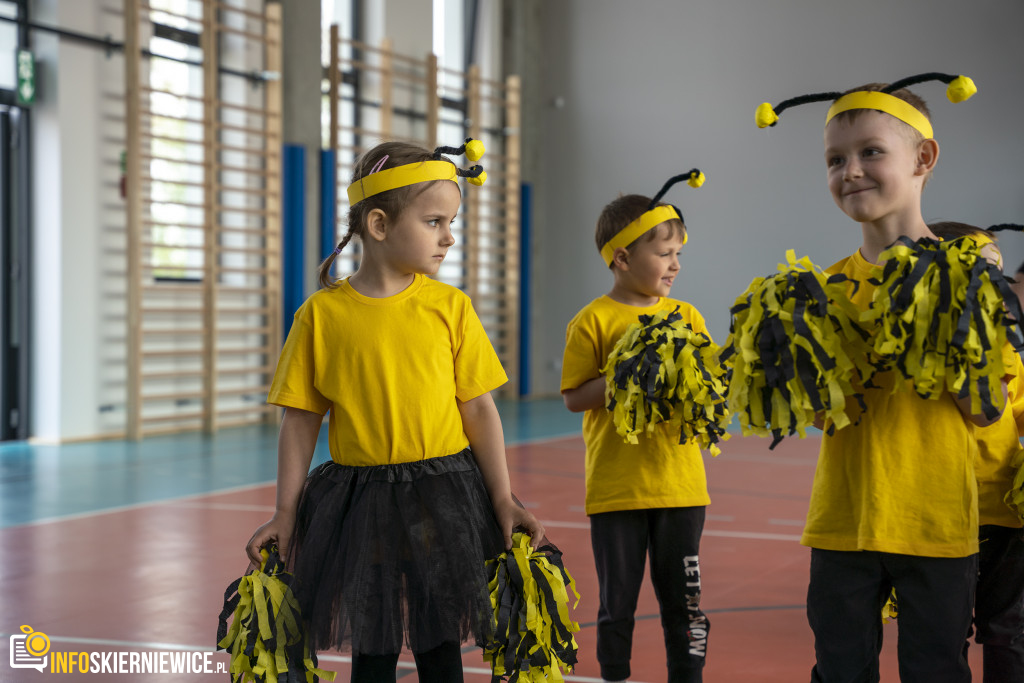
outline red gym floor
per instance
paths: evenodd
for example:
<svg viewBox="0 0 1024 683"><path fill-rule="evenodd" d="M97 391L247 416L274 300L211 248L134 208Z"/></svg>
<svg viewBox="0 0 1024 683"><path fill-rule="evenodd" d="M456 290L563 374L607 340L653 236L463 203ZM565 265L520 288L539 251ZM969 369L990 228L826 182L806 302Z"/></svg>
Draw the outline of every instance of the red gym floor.
<svg viewBox="0 0 1024 683"><path fill-rule="evenodd" d="M8 640L24 624L48 635L54 653L161 652L207 651L212 648L224 588L246 569L243 546L252 530L273 512L274 486L266 484L73 516L0 529L5 558L0 564L0 634L0 681L32 682L98 680L171 682L227 679L226 674L85 675L10 668ZM712 499L702 545L703 607L712 619L705 682L753 681L787 683L807 681L813 661L812 639L804 614L809 551L798 543L813 474L819 439L787 440L771 453L765 440L734 437L716 459L708 457L707 468ZM580 662L568 681L601 681L594 655L597 591L586 517L583 512L583 443L574 436L508 447L514 490L546 524L549 537L563 549L566 565L575 576L582 600L576 612ZM648 583L640 596L631 681L653 683L665 680L664 649L654 595ZM881 680L897 681L895 650L896 625L888 625ZM476 649L466 646L466 681L489 681L489 674ZM348 663L343 654L322 653L321 666L340 672L337 681L348 681ZM402 656L399 681L416 681L411 656ZM974 670L980 673L979 649L971 647ZM210 655L212 663L226 662L225 654Z"/></svg>

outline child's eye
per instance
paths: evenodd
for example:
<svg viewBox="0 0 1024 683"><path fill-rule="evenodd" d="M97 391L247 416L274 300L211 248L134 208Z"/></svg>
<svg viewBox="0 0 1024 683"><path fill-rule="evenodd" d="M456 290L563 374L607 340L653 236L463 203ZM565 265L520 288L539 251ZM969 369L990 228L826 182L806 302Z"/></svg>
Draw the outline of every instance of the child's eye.
<svg viewBox="0 0 1024 683"><path fill-rule="evenodd" d="M438 227L440 219L434 218L435 219L430 219L426 222L432 227Z"/></svg>
<svg viewBox="0 0 1024 683"><path fill-rule="evenodd" d="M868 148L863 151L863 156L867 157L868 156L872 156L882 153L878 148Z"/></svg>
<svg viewBox="0 0 1024 683"><path fill-rule="evenodd" d="M841 157L834 156L827 159L827 166L830 168L839 165L842 161Z"/></svg>

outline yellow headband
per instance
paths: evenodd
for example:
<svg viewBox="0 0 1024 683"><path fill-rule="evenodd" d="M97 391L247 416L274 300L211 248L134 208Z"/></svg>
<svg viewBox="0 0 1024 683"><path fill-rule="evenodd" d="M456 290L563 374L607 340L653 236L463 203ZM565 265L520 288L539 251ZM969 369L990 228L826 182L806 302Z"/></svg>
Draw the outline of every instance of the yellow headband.
<svg viewBox="0 0 1024 683"><path fill-rule="evenodd" d="M933 138L933 129L931 124L924 114L907 102L891 94L875 91L857 91L842 96L832 104L827 114L826 125L837 115L846 111L862 109L877 110L891 115L917 130L927 139Z"/></svg>
<svg viewBox="0 0 1024 683"><path fill-rule="evenodd" d="M385 191L418 183L436 180L449 180L456 181L457 175L456 167L451 161L435 160L411 163L370 174L351 184L347 190L350 205L354 205L361 200Z"/></svg>
<svg viewBox="0 0 1024 683"><path fill-rule="evenodd" d="M486 180L487 175L481 166L477 165L467 170L460 170L452 161L441 157L441 154L465 155L471 161L477 161L485 154L483 142L468 137L461 147L439 147L434 150L434 159L421 162L415 162L379 171L388 158L385 154L367 175L351 184L347 189L350 207L366 198L386 191L423 182L439 180L450 180L457 183L457 177L466 177L470 184L481 186Z"/></svg>
<svg viewBox="0 0 1024 683"><path fill-rule="evenodd" d="M661 205L645 212L640 217L629 224L601 248L601 255L608 266L612 265L615 250L621 247L626 247L651 229L666 221L674 219L683 220L675 208L669 205ZM684 233L683 244L687 242L688 236Z"/></svg>

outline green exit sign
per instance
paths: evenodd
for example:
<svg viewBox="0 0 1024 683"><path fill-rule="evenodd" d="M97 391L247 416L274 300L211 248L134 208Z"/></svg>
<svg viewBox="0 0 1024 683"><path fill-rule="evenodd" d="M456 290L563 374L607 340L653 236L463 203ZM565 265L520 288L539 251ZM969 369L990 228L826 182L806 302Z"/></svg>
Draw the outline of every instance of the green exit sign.
<svg viewBox="0 0 1024 683"><path fill-rule="evenodd" d="M18 105L30 105L34 102L36 89L35 76L35 61L32 52L28 50L20 49L16 51L16 70L17 76L16 99Z"/></svg>

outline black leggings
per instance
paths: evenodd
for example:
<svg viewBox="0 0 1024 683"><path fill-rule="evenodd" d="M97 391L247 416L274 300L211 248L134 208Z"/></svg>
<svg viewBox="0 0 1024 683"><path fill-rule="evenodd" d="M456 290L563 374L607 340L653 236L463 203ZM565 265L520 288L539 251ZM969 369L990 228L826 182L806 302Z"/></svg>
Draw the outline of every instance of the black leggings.
<svg viewBox="0 0 1024 683"><path fill-rule="evenodd" d="M420 683L459 683L463 682L462 655L460 645L454 642L447 642L425 653L414 653L418 676ZM388 655L360 655L353 656L351 683L395 683L398 654Z"/></svg>

